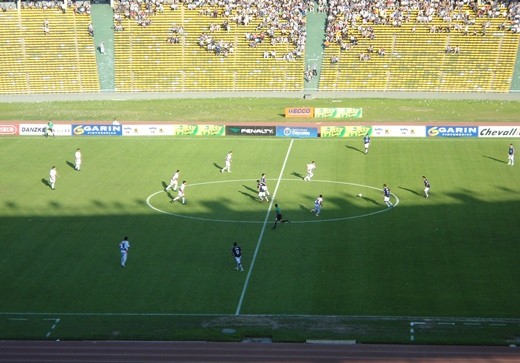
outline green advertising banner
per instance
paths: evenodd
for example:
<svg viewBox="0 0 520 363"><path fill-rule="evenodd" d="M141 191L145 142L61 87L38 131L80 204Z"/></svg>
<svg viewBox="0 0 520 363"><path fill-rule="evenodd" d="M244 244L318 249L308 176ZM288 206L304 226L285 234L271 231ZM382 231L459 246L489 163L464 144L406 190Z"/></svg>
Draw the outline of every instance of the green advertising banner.
<svg viewBox="0 0 520 363"><path fill-rule="evenodd" d="M174 125L174 135L181 135L188 136L186 135L199 136L221 136L225 135L225 126L221 125L190 125L184 124L186 125Z"/></svg>
<svg viewBox="0 0 520 363"><path fill-rule="evenodd" d="M372 126L322 126L320 129L321 137L324 138L349 137L362 137L366 135L370 136L372 132Z"/></svg>
<svg viewBox="0 0 520 363"><path fill-rule="evenodd" d="M174 135L195 135L197 131L197 126L193 125L174 125Z"/></svg>
<svg viewBox="0 0 520 363"><path fill-rule="evenodd" d="M225 134L225 126L223 125L198 125L198 127L195 134L198 136L224 136Z"/></svg>
<svg viewBox="0 0 520 363"><path fill-rule="evenodd" d="M362 118L362 108L314 108L314 117L317 118Z"/></svg>

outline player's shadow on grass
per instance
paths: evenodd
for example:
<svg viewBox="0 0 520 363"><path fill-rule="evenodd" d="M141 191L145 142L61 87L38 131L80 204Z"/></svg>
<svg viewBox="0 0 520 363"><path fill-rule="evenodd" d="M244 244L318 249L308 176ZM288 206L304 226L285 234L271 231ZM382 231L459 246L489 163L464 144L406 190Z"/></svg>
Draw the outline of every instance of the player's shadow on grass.
<svg viewBox="0 0 520 363"><path fill-rule="evenodd" d="M258 200L256 195L253 195L247 192L241 191L239 189L239 193L240 193L245 196L248 197L253 200ZM247 187L247 189L251 189L249 188Z"/></svg>
<svg viewBox="0 0 520 363"><path fill-rule="evenodd" d="M291 175L292 175L299 178L303 180L304 178L305 177L301 174L296 172L292 172Z"/></svg>
<svg viewBox="0 0 520 363"><path fill-rule="evenodd" d="M306 206L302 204L300 204L300 209L302 210L311 211L309 210L313 209L308 206Z"/></svg>
<svg viewBox="0 0 520 363"><path fill-rule="evenodd" d="M50 183L47 179L43 178L42 177L41 181L43 184L49 188L51 188L51 184Z"/></svg>
<svg viewBox="0 0 520 363"><path fill-rule="evenodd" d="M214 162L213 164L218 170L219 168L219 172L220 171L224 168L218 164Z"/></svg>
<svg viewBox="0 0 520 363"><path fill-rule="evenodd" d="M375 199L363 196L362 197L358 197L369 202L376 205L380 205L379 204Z"/></svg>
<svg viewBox="0 0 520 363"><path fill-rule="evenodd" d="M364 154L364 151L360 149L349 145L345 145L346 148L347 146L347 148L352 150L357 151Z"/></svg>
<svg viewBox="0 0 520 363"><path fill-rule="evenodd" d="M242 187L252 192L256 193L259 191L256 189L246 185L242 185Z"/></svg>
<svg viewBox="0 0 520 363"><path fill-rule="evenodd" d="M504 160L498 159L497 158L485 155L481 155L484 157L489 159L500 163L507 164Z"/></svg>
<svg viewBox="0 0 520 363"><path fill-rule="evenodd" d="M172 199L175 198L171 195L170 191L166 191L165 188L166 190L166 188L169 184L165 183L167 182L162 181L163 191L164 189L166 193L166 195L170 198L168 199ZM172 189L169 190L173 191Z"/></svg>
<svg viewBox="0 0 520 363"><path fill-rule="evenodd" d="M67 161L66 160L66 164L70 167L74 169L75 169L75 164L71 163L73 162Z"/></svg>
<svg viewBox="0 0 520 363"><path fill-rule="evenodd" d="M399 186L398 188L409 192L416 195L420 196L424 196L423 195L415 190Z"/></svg>

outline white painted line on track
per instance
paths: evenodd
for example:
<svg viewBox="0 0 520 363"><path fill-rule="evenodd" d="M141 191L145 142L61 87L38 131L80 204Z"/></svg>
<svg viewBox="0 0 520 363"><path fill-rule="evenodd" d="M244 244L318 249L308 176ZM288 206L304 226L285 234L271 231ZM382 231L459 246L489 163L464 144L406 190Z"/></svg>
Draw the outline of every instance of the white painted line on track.
<svg viewBox="0 0 520 363"><path fill-rule="evenodd" d="M273 191L268 209L266 213L259 237L256 246L250 266L249 266L247 275L236 310L234 315L240 315L240 313L245 295L248 285L261 244L269 216L271 215L271 211L273 204L275 198L289 157L292 147L294 140L292 138L288 149L279 175L277 181L274 192Z"/></svg>

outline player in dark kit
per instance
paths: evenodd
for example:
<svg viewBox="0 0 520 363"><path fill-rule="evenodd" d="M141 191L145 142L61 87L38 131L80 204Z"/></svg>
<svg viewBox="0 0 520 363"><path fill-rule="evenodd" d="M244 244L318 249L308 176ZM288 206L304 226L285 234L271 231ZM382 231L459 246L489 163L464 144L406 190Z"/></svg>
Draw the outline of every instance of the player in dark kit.
<svg viewBox="0 0 520 363"><path fill-rule="evenodd" d="M278 204L275 204L275 220L274 225L272 229L276 229L277 223L291 223L290 220L286 219L285 220L283 219L281 210L278 206Z"/></svg>
<svg viewBox="0 0 520 363"><path fill-rule="evenodd" d="M390 189L386 184L383 184L383 194L384 202L387 206L388 207L393 207L394 205L390 202L390 198L391 194Z"/></svg>
<svg viewBox="0 0 520 363"><path fill-rule="evenodd" d="M422 176L424 184L424 194L425 198L427 198L429 197L430 183L426 177L424 176Z"/></svg>
<svg viewBox="0 0 520 363"><path fill-rule="evenodd" d="M241 247L235 242L232 248L232 254L236 262L236 267L235 269L240 271L243 272L244 270L241 263L242 252L241 251Z"/></svg>
<svg viewBox="0 0 520 363"><path fill-rule="evenodd" d="M365 149L364 153L367 154L368 152L368 151L370 144L370 136L368 134L363 137L364 149Z"/></svg>

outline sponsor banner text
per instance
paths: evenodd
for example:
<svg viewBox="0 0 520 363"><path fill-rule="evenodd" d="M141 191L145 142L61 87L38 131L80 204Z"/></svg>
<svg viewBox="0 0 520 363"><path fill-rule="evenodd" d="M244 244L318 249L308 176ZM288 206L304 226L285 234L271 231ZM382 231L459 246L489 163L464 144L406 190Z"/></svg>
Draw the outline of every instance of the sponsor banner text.
<svg viewBox="0 0 520 363"><path fill-rule="evenodd" d="M426 135L429 137L478 137L478 126L426 126Z"/></svg>
<svg viewBox="0 0 520 363"><path fill-rule="evenodd" d="M372 127L372 136L381 137L426 137L426 126L408 125L393 125L389 126L383 125L376 125Z"/></svg>
<svg viewBox="0 0 520 363"><path fill-rule="evenodd" d="M294 127L276 126L276 136L280 137L303 138L314 138L318 137L318 127Z"/></svg>
<svg viewBox="0 0 520 363"><path fill-rule="evenodd" d="M43 123L39 124L19 124L19 135L28 136L42 136L46 133L47 127L47 123ZM53 127L54 134L57 136L71 136L71 124L54 124Z"/></svg>
<svg viewBox="0 0 520 363"><path fill-rule="evenodd" d="M479 137L520 137L520 125L518 126L479 126L478 131L479 129Z"/></svg>
<svg viewBox="0 0 520 363"><path fill-rule="evenodd" d="M72 135L77 136L121 136L123 127L122 125L98 124L72 124Z"/></svg>
<svg viewBox="0 0 520 363"><path fill-rule="evenodd" d="M362 108L314 108L314 117L317 118L362 118Z"/></svg>
<svg viewBox="0 0 520 363"><path fill-rule="evenodd" d="M276 126L256 126L252 125L250 126L225 126L225 134L228 136L276 136Z"/></svg>
<svg viewBox="0 0 520 363"><path fill-rule="evenodd" d="M285 110L285 117L288 118L310 118L314 117L314 108L310 107L286 107Z"/></svg>

